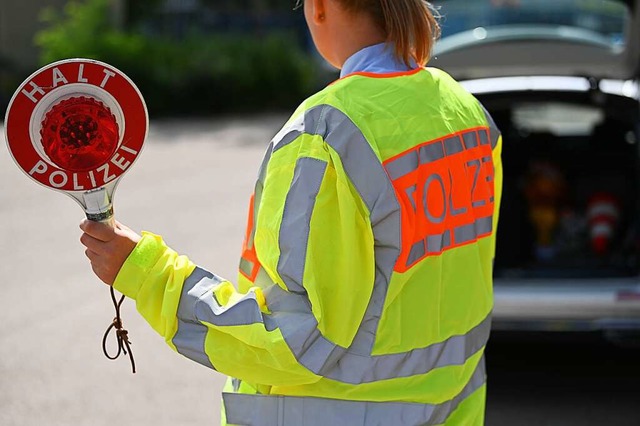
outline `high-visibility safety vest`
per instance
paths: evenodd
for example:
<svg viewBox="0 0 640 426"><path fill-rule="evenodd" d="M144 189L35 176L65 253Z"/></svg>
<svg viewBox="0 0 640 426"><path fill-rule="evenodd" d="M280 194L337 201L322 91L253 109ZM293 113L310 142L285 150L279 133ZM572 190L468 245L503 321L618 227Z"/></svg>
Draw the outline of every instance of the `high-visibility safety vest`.
<svg viewBox="0 0 640 426"><path fill-rule="evenodd" d="M167 247L159 236L146 233L117 276L115 288L136 300L138 310L177 352L231 377L223 392L223 423L244 425L482 425L485 402L484 349L489 336L492 305L492 267L502 179L500 133L478 101L441 70L429 68L393 74L354 74L339 80L305 101L269 145L251 201L248 227L240 268L238 291L229 282L197 266Z"/></svg>

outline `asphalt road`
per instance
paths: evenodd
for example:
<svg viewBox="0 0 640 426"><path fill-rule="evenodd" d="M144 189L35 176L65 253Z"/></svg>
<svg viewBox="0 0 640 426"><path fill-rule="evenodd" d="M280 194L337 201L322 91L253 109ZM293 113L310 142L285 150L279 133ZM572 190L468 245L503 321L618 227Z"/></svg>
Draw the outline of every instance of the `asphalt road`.
<svg viewBox="0 0 640 426"><path fill-rule="evenodd" d="M132 301L125 302L123 317L131 338L139 372L132 376L128 360L107 361L103 356L100 344L103 332L114 316L107 289L92 274L80 244L78 224L84 213L71 199L35 184L18 170L9 157L2 130L0 140L0 270L2 294L0 298L0 426L45 425L49 426L88 425L219 425L219 397L224 377L173 353L136 313ZM252 186L266 145L286 117L280 114L246 119L229 117L215 120L189 120L154 122L142 156L120 184L115 198L116 218L137 230L149 230L161 234L174 249L191 257L197 263L230 279L235 277ZM555 338L527 335L496 335L488 351L489 387L487 425L640 425L640 351L616 349L595 339Z"/></svg>

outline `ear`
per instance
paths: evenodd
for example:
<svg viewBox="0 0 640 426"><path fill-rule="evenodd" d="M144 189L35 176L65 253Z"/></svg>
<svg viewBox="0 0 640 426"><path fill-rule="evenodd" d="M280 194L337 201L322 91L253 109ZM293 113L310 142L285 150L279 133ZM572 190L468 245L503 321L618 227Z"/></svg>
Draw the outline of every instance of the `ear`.
<svg viewBox="0 0 640 426"><path fill-rule="evenodd" d="M311 3L311 18L316 26L325 22L326 16L327 4L326 4L328 0L305 0Z"/></svg>

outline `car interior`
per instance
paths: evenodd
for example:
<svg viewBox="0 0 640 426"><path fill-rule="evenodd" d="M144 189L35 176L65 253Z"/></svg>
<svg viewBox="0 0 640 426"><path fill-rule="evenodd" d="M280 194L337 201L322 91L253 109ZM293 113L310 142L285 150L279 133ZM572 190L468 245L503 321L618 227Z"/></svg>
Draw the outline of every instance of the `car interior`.
<svg viewBox="0 0 640 426"><path fill-rule="evenodd" d="M533 92L486 94L477 96L492 115L503 135L503 163L504 179L494 275L499 278L596 278L637 276L640 270L640 146L638 125L640 114L637 100L593 90L587 93Z"/></svg>

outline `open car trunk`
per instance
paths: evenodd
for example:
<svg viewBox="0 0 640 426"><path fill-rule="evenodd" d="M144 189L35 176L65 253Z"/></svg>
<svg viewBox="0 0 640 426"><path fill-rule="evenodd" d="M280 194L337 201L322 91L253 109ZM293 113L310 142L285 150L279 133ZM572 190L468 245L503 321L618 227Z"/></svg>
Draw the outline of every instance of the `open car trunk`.
<svg viewBox="0 0 640 426"><path fill-rule="evenodd" d="M593 104L595 93L554 93L552 98L546 93L522 92L478 95L503 133L504 180L494 276L510 280L541 278L604 278L637 277L640 272L640 163L637 118L640 113L637 101L631 98L601 94L595 96L599 103Z"/></svg>
<svg viewBox="0 0 640 426"><path fill-rule="evenodd" d="M495 271L496 279L639 277L640 179L638 87L634 82L640 74L640 6L638 0L599 0L592 2L577 0L518 0L483 2L468 0L435 0L442 13L443 38L436 44L435 55L429 65L444 69L476 95L494 117L503 134L504 189L499 225ZM607 91L602 87L612 81L624 86L623 90Z"/></svg>

